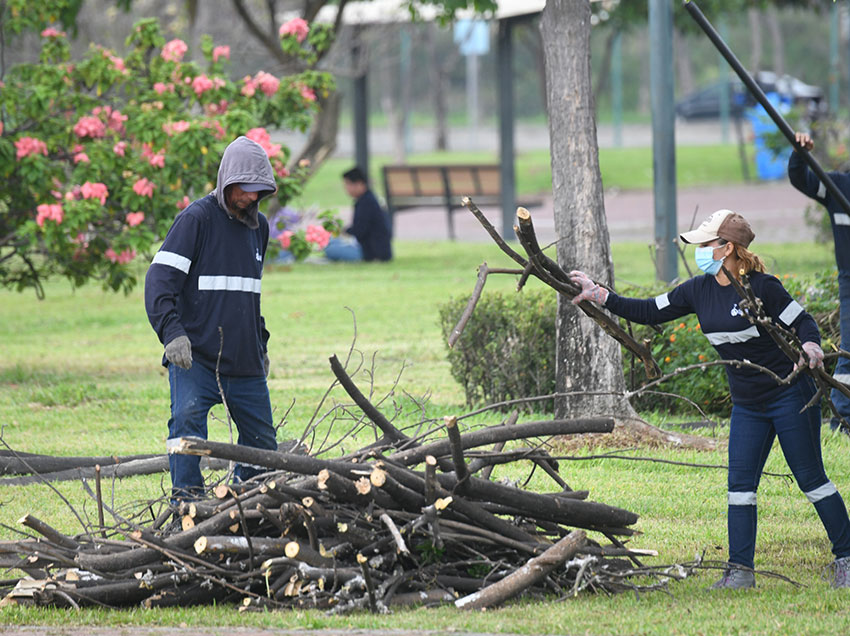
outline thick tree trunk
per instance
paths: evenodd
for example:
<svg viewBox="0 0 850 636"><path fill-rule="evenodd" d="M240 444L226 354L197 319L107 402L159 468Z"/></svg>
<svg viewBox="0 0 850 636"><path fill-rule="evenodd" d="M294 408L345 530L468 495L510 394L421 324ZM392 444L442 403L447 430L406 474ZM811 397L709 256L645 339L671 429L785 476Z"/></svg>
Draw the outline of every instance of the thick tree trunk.
<svg viewBox="0 0 850 636"><path fill-rule="evenodd" d="M598 157L590 58L590 4L588 0L549 0L543 12L541 28L546 69L555 227L558 239L557 260L565 270L582 269L596 280L613 283L613 273ZM605 414L622 417L634 414L631 406L621 396L625 389L619 344L611 338L593 321L584 315L562 294L558 303L556 382L558 391L575 394L556 401L556 417L572 417Z"/></svg>
<svg viewBox="0 0 850 636"><path fill-rule="evenodd" d="M767 22L771 40L773 63L773 71L780 76L785 74L784 39L782 32L777 8L770 4L767 8Z"/></svg>
<svg viewBox="0 0 850 636"><path fill-rule="evenodd" d="M751 74L760 70L762 50L761 11L757 8L748 8L747 13L749 26L750 42L750 50L749 71Z"/></svg>
<svg viewBox="0 0 850 636"><path fill-rule="evenodd" d="M693 68L685 33L675 28L673 40L677 87L681 94L689 93L694 90L695 85Z"/></svg>

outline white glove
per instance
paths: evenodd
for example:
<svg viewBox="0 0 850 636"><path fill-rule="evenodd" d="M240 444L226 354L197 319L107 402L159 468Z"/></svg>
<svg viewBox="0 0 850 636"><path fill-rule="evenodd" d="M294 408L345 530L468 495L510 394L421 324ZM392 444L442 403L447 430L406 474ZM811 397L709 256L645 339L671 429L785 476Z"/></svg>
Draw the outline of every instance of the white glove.
<svg viewBox="0 0 850 636"><path fill-rule="evenodd" d="M574 269L569 275L572 282L581 287L582 291L572 299L572 304L579 304L582 300L587 300L604 306L609 294L607 290L595 283L584 273Z"/></svg>
<svg viewBox="0 0 850 636"><path fill-rule="evenodd" d="M186 370L190 369L192 365L192 348L190 340L185 334L174 339L165 345L165 356L168 361Z"/></svg>
<svg viewBox="0 0 850 636"><path fill-rule="evenodd" d="M814 342L803 342L802 347L803 351L808 355L808 366L812 369L819 367L823 367L824 352L818 344ZM806 364L802 357L798 363L800 365Z"/></svg>

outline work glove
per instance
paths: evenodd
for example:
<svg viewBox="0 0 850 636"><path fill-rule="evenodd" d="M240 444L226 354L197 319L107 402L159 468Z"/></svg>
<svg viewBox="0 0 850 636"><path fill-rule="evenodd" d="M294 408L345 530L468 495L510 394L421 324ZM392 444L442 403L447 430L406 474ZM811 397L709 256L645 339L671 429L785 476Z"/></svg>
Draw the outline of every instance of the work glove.
<svg viewBox="0 0 850 636"><path fill-rule="evenodd" d="M578 304L582 301L587 300L604 306L609 294L607 290L595 283L584 273L580 271L574 270L569 275L572 282L581 287L581 292L572 299L572 304Z"/></svg>
<svg viewBox="0 0 850 636"><path fill-rule="evenodd" d="M268 378L270 369L270 362L269 357L267 352L264 352L263 357L263 362L264 374L266 378Z"/></svg>
<svg viewBox="0 0 850 636"><path fill-rule="evenodd" d="M824 352L818 344L814 342L805 342L801 345L803 350L808 356L808 366L812 369L819 367L823 367ZM806 363L801 355L798 365L802 366Z"/></svg>
<svg viewBox="0 0 850 636"><path fill-rule="evenodd" d="M168 361L186 370L190 369L192 365L192 348L190 340L185 334L172 340L165 345L165 356Z"/></svg>

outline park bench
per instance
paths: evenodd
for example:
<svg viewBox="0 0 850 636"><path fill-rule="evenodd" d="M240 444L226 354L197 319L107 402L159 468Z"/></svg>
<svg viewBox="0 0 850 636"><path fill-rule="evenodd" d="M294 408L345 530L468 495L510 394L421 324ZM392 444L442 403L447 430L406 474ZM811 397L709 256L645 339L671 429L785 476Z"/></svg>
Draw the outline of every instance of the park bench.
<svg viewBox="0 0 850 636"><path fill-rule="evenodd" d="M420 207L440 207L446 210L449 238L455 240L453 217L454 210L462 207L461 197L468 196L480 205L497 205L501 203L500 168L499 164L481 164L475 165L457 164L455 165L386 165L382 170L387 207L392 222L396 213L408 209Z"/></svg>

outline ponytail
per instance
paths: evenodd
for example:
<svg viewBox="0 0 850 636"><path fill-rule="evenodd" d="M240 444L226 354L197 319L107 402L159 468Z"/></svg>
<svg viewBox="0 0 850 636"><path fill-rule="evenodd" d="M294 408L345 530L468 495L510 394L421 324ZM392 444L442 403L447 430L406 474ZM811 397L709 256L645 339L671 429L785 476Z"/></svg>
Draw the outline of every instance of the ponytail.
<svg viewBox="0 0 850 636"><path fill-rule="evenodd" d="M761 273L766 273L766 268L765 263L759 256L740 245L734 244L736 257L739 262L741 274L748 274L754 271Z"/></svg>

